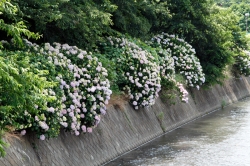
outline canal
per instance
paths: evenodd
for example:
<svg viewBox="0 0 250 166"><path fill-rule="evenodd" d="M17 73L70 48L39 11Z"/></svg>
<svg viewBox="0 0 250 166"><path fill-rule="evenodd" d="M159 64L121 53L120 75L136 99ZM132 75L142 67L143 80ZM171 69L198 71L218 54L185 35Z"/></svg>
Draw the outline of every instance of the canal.
<svg viewBox="0 0 250 166"><path fill-rule="evenodd" d="M104 166L250 166L250 98L247 98L218 111L209 114L199 119L189 123L166 134L120 157L115 160L108 163Z"/></svg>

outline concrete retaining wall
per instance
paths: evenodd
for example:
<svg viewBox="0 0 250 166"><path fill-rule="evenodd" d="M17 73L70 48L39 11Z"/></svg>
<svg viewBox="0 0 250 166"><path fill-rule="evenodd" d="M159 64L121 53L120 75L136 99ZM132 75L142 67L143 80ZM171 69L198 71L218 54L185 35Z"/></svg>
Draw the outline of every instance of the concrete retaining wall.
<svg viewBox="0 0 250 166"><path fill-rule="evenodd" d="M22 137L7 135L5 139L12 145L6 150L8 155L0 160L0 165L40 166L74 166L78 165L85 166L93 166L100 165L158 136L191 120L221 107L222 105L231 103L250 95L250 78L243 78L241 79L231 79L225 82L223 86L218 85L208 90L200 89L202 90L191 89L189 95L189 103L187 104L178 102L176 105L172 105L166 100L162 98L158 99L155 105L149 108L139 110L135 110L127 103L119 107L113 105L109 107L107 113L103 118L99 126L95 128L92 134L84 134L80 136L73 136L68 133L62 132L58 138L42 141L38 140L34 135L30 134Z"/></svg>

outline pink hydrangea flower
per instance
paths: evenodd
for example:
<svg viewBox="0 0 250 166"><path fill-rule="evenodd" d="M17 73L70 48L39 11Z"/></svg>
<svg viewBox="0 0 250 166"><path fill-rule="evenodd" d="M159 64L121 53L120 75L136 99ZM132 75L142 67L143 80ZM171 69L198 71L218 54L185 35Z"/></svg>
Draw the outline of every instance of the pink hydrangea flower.
<svg viewBox="0 0 250 166"><path fill-rule="evenodd" d="M74 65L68 65L68 67L71 71L72 69L73 71Z"/></svg>
<svg viewBox="0 0 250 166"><path fill-rule="evenodd" d="M75 109L75 106L74 105L70 105L70 109L73 110Z"/></svg>
<svg viewBox="0 0 250 166"><path fill-rule="evenodd" d="M84 125L83 124L81 128L83 132L86 132L86 126Z"/></svg>
<svg viewBox="0 0 250 166"><path fill-rule="evenodd" d="M35 121L39 121L39 120L38 116L35 116Z"/></svg>
<svg viewBox="0 0 250 166"><path fill-rule="evenodd" d="M60 112L63 114L66 114L67 112L68 111L64 109Z"/></svg>
<svg viewBox="0 0 250 166"><path fill-rule="evenodd" d="M87 130L88 133L92 133L92 128L90 127L88 127Z"/></svg>
<svg viewBox="0 0 250 166"><path fill-rule="evenodd" d="M74 115L73 111L72 113L71 111L69 114L70 117L73 117Z"/></svg>
<svg viewBox="0 0 250 166"><path fill-rule="evenodd" d="M83 59L83 57L84 57L82 53L81 53L77 56L79 59Z"/></svg>
<svg viewBox="0 0 250 166"><path fill-rule="evenodd" d="M45 135L40 135L40 140L45 140Z"/></svg>
<svg viewBox="0 0 250 166"><path fill-rule="evenodd" d="M80 134L79 131L75 130L75 135L78 136Z"/></svg>
<svg viewBox="0 0 250 166"><path fill-rule="evenodd" d="M72 82L69 84L73 87L75 87L76 86L74 82Z"/></svg>
<svg viewBox="0 0 250 166"><path fill-rule="evenodd" d="M25 135L26 134L26 130L22 130L21 133L21 135Z"/></svg>
<svg viewBox="0 0 250 166"><path fill-rule="evenodd" d="M100 111L102 115L105 115L106 113L105 109L101 108L100 107Z"/></svg>
<svg viewBox="0 0 250 166"><path fill-rule="evenodd" d="M51 108L48 108L48 112L54 113L55 109L53 107L49 107Z"/></svg>

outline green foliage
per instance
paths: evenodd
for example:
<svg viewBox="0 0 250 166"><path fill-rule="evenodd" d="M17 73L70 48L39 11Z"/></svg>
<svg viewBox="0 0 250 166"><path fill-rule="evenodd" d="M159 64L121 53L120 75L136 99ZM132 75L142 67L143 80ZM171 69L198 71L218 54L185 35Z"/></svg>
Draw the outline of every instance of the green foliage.
<svg viewBox="0 0 250 166"><path fill-rule="evenodd" d="M0 3L0 9L1 13L0 14L3 14L3 11L7 13L8 15L12 16L17 12L17 8L11 4L9 0L2 0Z"/></svg>
<svg viewBox="0 0 250 166"><path fill-rule="evenodd" d="M32 29L37 31L41 31L46 29L46 24L50 23L50 22L58 20L62 18L62 12L61 14L59 7L64 3L66 3L70 0L42 0L44 1L36 0L12 0L18 7L20 10L19 9L19 14L23 16L25 20L29 21L30 25L34 20L34 25L31 26L35 26L34 28L32 27Z"/></svg>
<svg viewBox="0 0 250 166"><path fill-rule="evenodd" d="M4 157L6 155L5 148L9 146L9 144L5 142L2 138L4 134L4 131L2 130L0 130L0 157Z"/></svg>
<svg viewBox="0 0 250 166"><path fill-rule="evenodd" d="M7 126L11 126L16 130L20 130L30 128L36 132L39 135L44 132L36 122L35 120L35 116L41 116L48 115L52 119L57 119L57 117L51 116L49 112L47 112L47 105L57 105L58 102L56 102L57 98L53 96L46 93L46 90L53 88L56 85L55 82L47 81L48 72L44 70L41 70L30 63L34 57L36 58L34 54L27 52L21 51L11 52L1 51L0 55L1 55L0 61L1 69L0 86L1 84L0 92L1 90L0 100L1 128L5 130ZM48 137L53 137L58 135L59 131L59 126L52 123L51 128L47 130ZM48 124L50 120L48 117Z"/></svg>
<svg viewBox="0 0 250 166"><path fill-rule="evenodd" d="M242 32L240 27L238 25L240 18L237 14L237 13L233 11L230 9L219 8L215 7L212 15L211 18L214 22L214 27L216 27L218 32L219 32L218 37L222 40L221 45L224 51L230 58L231 63L230 64L234 63L235 60L236 62L236 67L238 64L238 59L240 54L241 56L243 50L247 49L247 39L244 32Z"/></svg>
<svg viewBox="0 0 250 166"><path fill-rule="evenodd" d="M151 33L158 34L162 32L169 24L169 20L171 20L172 16L172 14L169 9L169 7L171 4L167 1L163 1L151 0L153 1L148 1L152 3L150 3L146 4L148 10L144 12L152 11L150 12L152 13L151 15L147 15L147 17L153 24L151 28Z"/></svg>
<svg viewBox="0 0 250 166"><path fill-rule="evenodd" d="M221 103L221 108L224 109L227 104L225 100L222 100Z"/></svg>
<svg viewBox="0 0 250 166"><path fill-rule="evenodd" d="M169 20L169 24L164 29L165 32L177 34L194 47L196 54L199 59L206 77L206 83L209 85L222 82L220 81L225 78L224 71L228 65L232 64L234 60L233 58L234 54L230 47L240 43L237 41L241 40L241 31L236 27L237 25L236 18L233 13L214 8L212 1L208 0L187 0L183 1L171 0L169 2L169 9L173 17Z"/></svg>
<svg viewBox="0 0 250 166"><path fill-rule="evenodd" d="M231 6L232 2L232 0L214 0L218 6L224 7L228 7Z"/></svg>
<svg viewBox="0 0 250 166"><path fill-rule="evenodd" d="M23 22L21 21L17 23L13 24L5 24L3 20L0 20L0 29L4 31L6 31L8 36L12 36L13 38L12 42L17 46L19 47L24 46L22 41L22 37L23 35L29 38L33 38L38 39L39 37L39 35L29 31Z"/></svg>
<svg viewBox="0 0 250 166"><path fill-rule="evenodd" d="M117 65L114 59L109 59L110 57L106 54L94 53L95 56L99 58L97 59L102 63L103 67L107 69L108 75L107 77L110 82L110 89L112 90L112 94L116 95L120 95L121 93L121 92L117 83L120 79L120 78L117 73L116 68Z"/></svg>
<svg viewBox="0 0 250 166"><path fill-rule="evenodd" d="M128 1L120 0L113 0L112 2L118 6L118 10L114 13L113 19L114 23L114 28L119 31L125 33L127 33L133 36L138 37L147 34L150 30L151 26L152 26L148 19L145 17L141 11L141 6L143 5L139 0L139 2L132 0L126 0Z"/></svg>
<svg viewBox="0 0 250 166"><path fill-rule="evenodd" d="M37 39L40 37L39 34L34 33L29 31L23 21L17 21L16 16L16 15L18 11L16 7L17 6L12 5L9 0L4 0L0 2L0 16L2 15L3 18L0 17L0 30L4 31L6 34L12 38L12 41L15 45L19 47L23 46L23 42L22 40L23 36L30 38ZM8 20L6 21L11 23L6 23L5 20ZM0 42L0 47L2 46Z"/></svg>
<svg viewBox="0 0 250 166"><path fill-rule="evenodd" d="M158 117L159 121L163 121L164 117L164 113L162 112L161 112L157 114L157 119Z"/></svg>
<svg viewBox="0 0 250 166"><path fill-rule="evenodd" d="M90 0L86 1L74 0L70 1L64 0L52 0L38 1L40 0L32 1L34 0L23 1L15 0L23 14L24 19L29 22L32 30L43 34L43 41L49 42L54 43L52 42L68 43L71 45L75 45L86 48L86 47L91 48L95 47L97 41L102 39L103 35L109 33L112 22L111 18L111 14L116 8L116 6L111 4L109 0L102 1L100 0L96 1Z"/></svg>
<svg viewBox="0 0 250 166"><path fill-rule="evenodd" d="M129 34L130 36L139 38L144 39L149 38L152 30L156 31L167 23L167 21L171 16L168 10L168 6L167 2L159 2L152 0L146 1L138 0L140 1L128 0L127 1L121 0L112 0L111 2L118 6L118 8L114 13L113 18L114 26L112 26L112 28L120 32Z"/></svg>
<svg viewBox="0 0 250 166"><path fill-rule="evenodd" d="M225 7L230 7L236 4L236 5L242 3L248 3L248 0L214 0L218 6Z"/></svg>
<svg viewBox="0 0 250 166"><path fill-rule="evenodd" d="M231 11L238 15L238 16L240 19L238 23L242 30L243 31L245 31L250 32L249 26L250 22L250 20L249 16L246 16L246 13L250 13L250 5L244 2L240 2L242 3L233 3L230 7Z"/></svg>
<svg viewBox="0 0 250 166"><path fill-rule="evenodd" d="M250 48L250 34L247 34L246 36L247 50L249 50Z"/></svg>

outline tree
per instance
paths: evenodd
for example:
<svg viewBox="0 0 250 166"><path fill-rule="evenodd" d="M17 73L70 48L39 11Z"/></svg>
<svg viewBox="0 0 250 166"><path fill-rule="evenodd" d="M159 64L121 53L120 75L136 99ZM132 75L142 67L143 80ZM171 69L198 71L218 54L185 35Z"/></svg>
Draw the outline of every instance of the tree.
<svg viewBox="0 0 250 166"><path fill-rule="evenodd" d="M230 8L232 12L236 13L240 18L239 22L238 23L241 28L243 31L247 31L247 27L246 29L247 23L250 23L250 19L249 16L246 16L246 13L250 13L250 5L244 2L242 2L238 4L233 4Z"/></svg>
<svg viewBox="0 0 250 166"><path fill-rule="evenodd" d="M18 0L14 0L19 7L23 14L23 18L30 23L30 28L35 31L43 34L43 42L47 41L51 42L59 42L63 43L67 42L71 45L76 45L82 47L94 47L96 42L102 38L104 34L109 33L112 22L111 18L111 14L116 8L116 6L111 4L109 0L95 0L97 1L91 0L84 1L76 0L47 0L41 1L37 0L33 1L33 0L24 1Z"/></svg>
<svg viewBox="0 0 250 166"><path fill-rule="evenodd" d="M150 37L152 32L156 32L159 28L157 27L160 27L166 24L168 19L172 16L171 15L168 9L168 4L167 2L163 2L152 0L136 0L138 1L132 0L111 0L111 2L118 6L118 8L114 13L112 18L114 23L115 24L111 27L115 30L120 32L129 34L131 36L143 39L149 38Z"/></svg>
<svg viewBox="0 0 250 166"><path fill-rule="evenodd" d="M235 16L230 14L229 12L219 10L218 8L214 9L214 2L210 0L170 0L168 8L172 16L172 17L165 26L162 26L161 30L172 34L177 34L183 38L195 48L197 55L200 60L202 66L206 75L206 83L211 84L220 83L223 78L225 78L224 71L227 66L233 63L233 53L230 47L236 44L236 38L240 38L240 30L236 28ZM225 13L229 14L228 17L224 14Z"/></svg>
<svg viewBox="0 0 250 166"><path fill-rule="evenodd" d="M23 45L22 37L26 36L25 37L38 39L41 36L28 30L22 19L20 19L17 15L18 10L16 6L15 6L8 0L2 0L0 3L0 31L1 37L5 37L2 39L12 39L12 42L18 47L24 46ZM0 48L2 47L2 43L0 43Z"/></svg>

